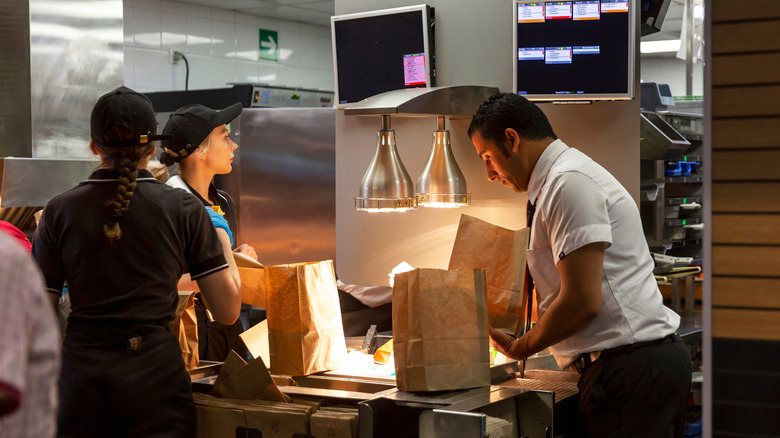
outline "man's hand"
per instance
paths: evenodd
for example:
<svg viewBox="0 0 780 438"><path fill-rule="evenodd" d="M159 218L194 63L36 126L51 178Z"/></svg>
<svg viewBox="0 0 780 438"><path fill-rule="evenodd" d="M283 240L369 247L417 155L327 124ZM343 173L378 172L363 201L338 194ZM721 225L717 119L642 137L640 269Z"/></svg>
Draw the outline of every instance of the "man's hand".
<svg viewBox="0 0 780 438"><path fill-rule="evenodd" d="M235 252L244 254L256 260L258 259L257 253L255 251L253 247L247 244L241 244L241 245L237 247L234 251Z"/></svg>
<svg viewBox="0 0 780 438"><path fill-rule="evenodd" d="M528 356L520 351L520 342L512 336L495 329L491 325L489 328L490 343L491 347L509 358L517 360L523 360Z"/></svg>

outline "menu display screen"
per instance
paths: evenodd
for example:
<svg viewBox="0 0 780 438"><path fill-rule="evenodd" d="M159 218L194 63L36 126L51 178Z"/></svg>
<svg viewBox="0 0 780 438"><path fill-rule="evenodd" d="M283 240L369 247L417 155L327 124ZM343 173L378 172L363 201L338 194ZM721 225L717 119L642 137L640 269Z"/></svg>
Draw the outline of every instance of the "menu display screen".
<svg viewBox="0 0 780 438"><path fill-rule="evenodd" d="M532 100L621 100L633 98L635 82L634 78L635 22L633 10L628 0L546 1L522 1L515 1L513 50L514 54L514 91Z"/></svg>

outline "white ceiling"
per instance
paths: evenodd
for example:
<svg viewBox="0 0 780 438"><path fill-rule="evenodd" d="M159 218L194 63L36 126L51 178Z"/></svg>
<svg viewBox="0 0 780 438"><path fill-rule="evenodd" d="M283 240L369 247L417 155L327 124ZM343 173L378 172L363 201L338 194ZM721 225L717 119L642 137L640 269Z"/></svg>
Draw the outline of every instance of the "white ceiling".
<svg viewBox="0 0 780 438"><path fill-rule="evenodd" d="M181 2L228 10L255 15L311 24L321 26L330 27L330 17L334 14L335 0L221 0L217 1L211 0L179 0ZM660 32L642 38L643 41L649 41L673 39L679 39L685 0L672 0Z"/></svg>

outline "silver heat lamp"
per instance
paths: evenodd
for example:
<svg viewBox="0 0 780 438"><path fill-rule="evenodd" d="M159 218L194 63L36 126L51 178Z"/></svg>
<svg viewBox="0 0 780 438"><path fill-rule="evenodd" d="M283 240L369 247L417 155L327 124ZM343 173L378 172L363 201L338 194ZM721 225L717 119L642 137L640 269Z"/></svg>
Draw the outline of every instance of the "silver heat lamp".
<svg viewBox="0 0 780 438"><path fill-rule="evenodd" d="M468 192L466 180L456 161L452 152L449 131L445 130L444 116L437 116L437 127L433 134L433 144L430 156L417 181L417 194L419 205L427 207L450 208L470 205L471 196Z"/></svg>
<svg viewBox="0 0 780 438"><path fill-rule="evenodd" d="M374 212L399 211L407 211L417 207L417 200L415 196L413 183L399 157L396 146L395 131L390 128L390 115L382 115L382 126L378 133L377 146L375 154L361 182L359 196L355 198L355 210Z"/></svg>

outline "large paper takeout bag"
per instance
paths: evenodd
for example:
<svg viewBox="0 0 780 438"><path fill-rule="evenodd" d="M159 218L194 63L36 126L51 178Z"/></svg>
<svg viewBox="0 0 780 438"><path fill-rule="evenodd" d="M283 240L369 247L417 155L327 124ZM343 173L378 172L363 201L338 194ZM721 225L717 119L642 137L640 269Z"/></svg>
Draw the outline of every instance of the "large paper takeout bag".
<svg viewBox="0 0 780 438"><path fill-rule="evenodd" d="M342 323L340 306L332 260L325 261L271 266L265 266L265 280L267 299L267 313L271 371L276 374L300 376L337 368L348 357Z"/></svg>
<svg viewBox="0 0 780 438"><path fill-rule="evenodd" d="M480 268L485 269L487 281L487 298L489 321L494 328L516 335L520 335L525 323L525 308L527 300L526 271L526 251L529 242L530 228L512 230L497 226L465 214L461 217L449 264L449 269L476 269Z"/></svg>
<svg viewBox="0 0 780 438"><path fill-rule="evenodd" d="M395 276L393 291L393 347L396 371L397 388L404 391L437 391L462 389L490 385L490 371L485 279L485 271L481 269L460 269L447 271L435 269L415 269Z"/></svg>

